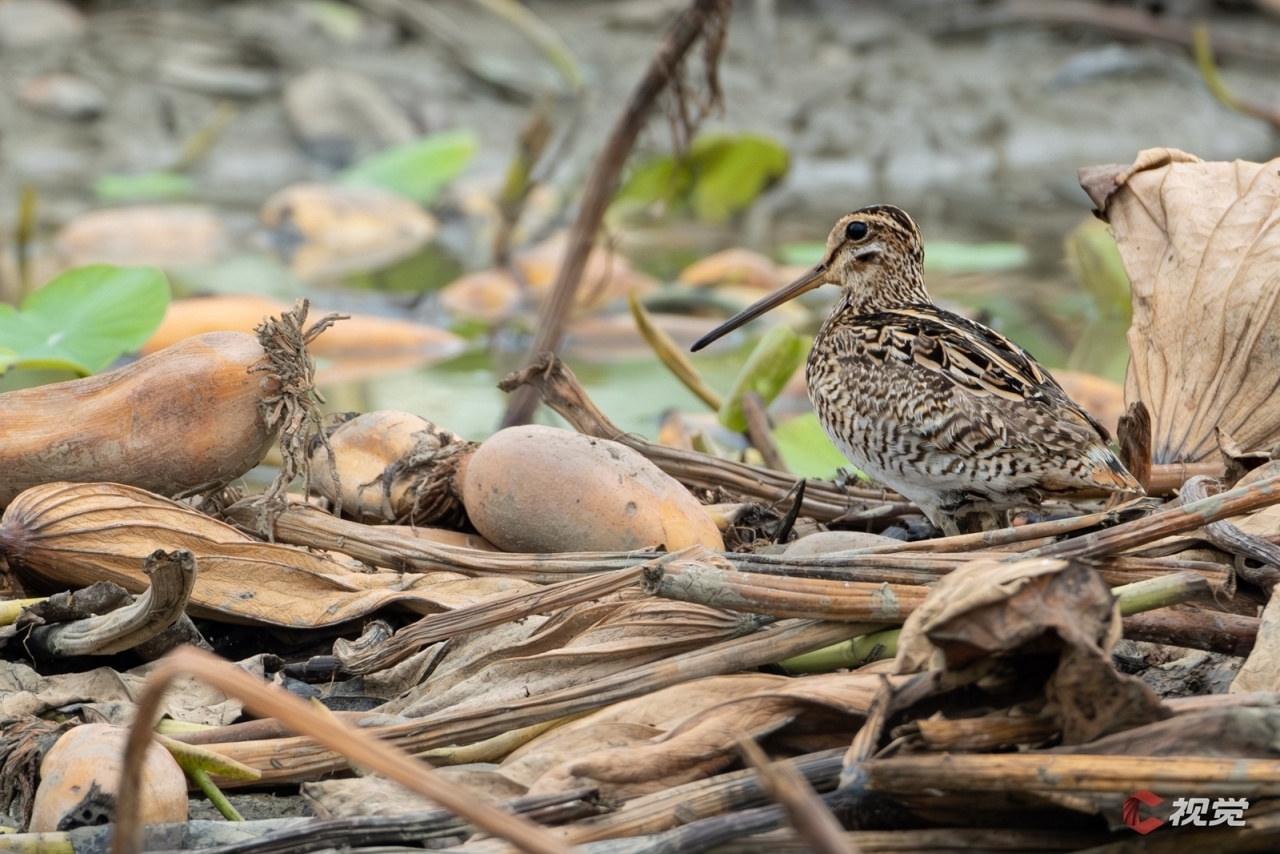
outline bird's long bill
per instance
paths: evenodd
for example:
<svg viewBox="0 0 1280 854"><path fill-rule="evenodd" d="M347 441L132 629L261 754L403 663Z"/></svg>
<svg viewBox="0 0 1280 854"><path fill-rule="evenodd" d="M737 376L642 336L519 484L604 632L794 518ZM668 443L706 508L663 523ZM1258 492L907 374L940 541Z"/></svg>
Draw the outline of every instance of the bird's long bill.
<svg viewBox="0 0 1280 854"><path fill-rule="evenodd" d="M782 304L822 285L826 271L826 264L819 264L795 280L743 310L701 338L692 345L691 350L696 352L721 337Z"/></svg>

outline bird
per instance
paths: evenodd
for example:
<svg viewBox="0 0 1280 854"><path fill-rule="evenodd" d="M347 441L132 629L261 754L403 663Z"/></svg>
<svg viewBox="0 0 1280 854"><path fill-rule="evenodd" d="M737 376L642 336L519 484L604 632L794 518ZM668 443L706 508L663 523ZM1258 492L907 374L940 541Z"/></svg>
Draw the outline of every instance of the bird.
<svg viewBox="0 0 1280 854"><path fill-rule="evenodd" d="M834 445L863 473L912 501L945 536L960 534L960 521L976 513L984 523L1001 511L1038 506L1047 494L1097 490L1141 494L1143 489L1109 447L1109 431L1074 401L1030 353L993 329L935 305L924 285L924 242L912 217L896 206L881 204L859 209L840 218L828 237L822 260L808 272L730 318L691 346L695 351L781 304L825 284L838 285L841 293L817 334L806 362L806 386L817 416Z"/></svg>

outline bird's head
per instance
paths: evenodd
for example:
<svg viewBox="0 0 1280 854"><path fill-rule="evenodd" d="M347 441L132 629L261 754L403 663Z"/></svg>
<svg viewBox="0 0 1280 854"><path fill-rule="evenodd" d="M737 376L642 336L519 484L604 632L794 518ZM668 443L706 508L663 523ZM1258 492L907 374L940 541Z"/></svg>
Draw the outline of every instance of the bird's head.
<svg viewBox="0 0 1280 854"><path fill-rule="evenodd" d="M891 205L875 205L849 213L838 221L828 237L823 260L797 279L742 311L697 341L691 348L695 351L783 303L825 284L839 285L844 291L840 309L859 314L930 301L923 282L923 243L914 221L903 210Z"/></svg>

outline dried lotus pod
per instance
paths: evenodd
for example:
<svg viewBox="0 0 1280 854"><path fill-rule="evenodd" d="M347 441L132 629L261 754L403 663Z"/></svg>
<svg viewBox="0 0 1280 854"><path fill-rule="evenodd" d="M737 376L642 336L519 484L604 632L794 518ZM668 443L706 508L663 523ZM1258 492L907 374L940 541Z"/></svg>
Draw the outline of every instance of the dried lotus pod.
<svg viewBox="0 0 1280 854"><path fill-rule="evenodd" d="M1176 149L1143 150L1131 166L1102 166L1081 170L1080 182L1113 228L1132 290L1133 318L1128 337L1132 353L1125 383L1126 405L1141 399L1150 411L1152 419L1152 459L1154 463L1191 462L1218 458L1217 427L1248 451L1273 449L1280 441L1280 264L1280 159L1264 164L1244 162L1206 162Z"/></svg>
<svg viewBox="0 0 1280 854"><path fill-rule="evenodd" d="M347 515L360 521L458 528L466 522L466 513L452 483L461 457L470 454L476 444L423 418L408 413L384 410L350 416L326 431L333 461L324 443L313 439L310 449L313 486Z"/></svg>

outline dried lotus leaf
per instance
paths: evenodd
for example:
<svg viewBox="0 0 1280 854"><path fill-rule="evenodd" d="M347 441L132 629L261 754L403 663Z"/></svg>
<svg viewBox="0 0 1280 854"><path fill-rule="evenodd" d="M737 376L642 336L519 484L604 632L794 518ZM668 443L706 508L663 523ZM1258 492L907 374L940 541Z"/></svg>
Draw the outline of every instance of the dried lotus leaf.
<svg viewBox="0 0 1280 854"><path fill-rule="evenodd" d="M1244 162L1205 162L1175 149L1153 149L1142 152L1130 167L1097 167L1081 171L1081 182L1112 225L1132 288L1133 324L1128 335L1132 353L1125 384L1126 403L1143 400L1153 416L1153 463L1190 462L1217 458L1215 427L1227 432L1246 450L1268 450L1280 441L1280 159L1264 164Z"/></svg>

